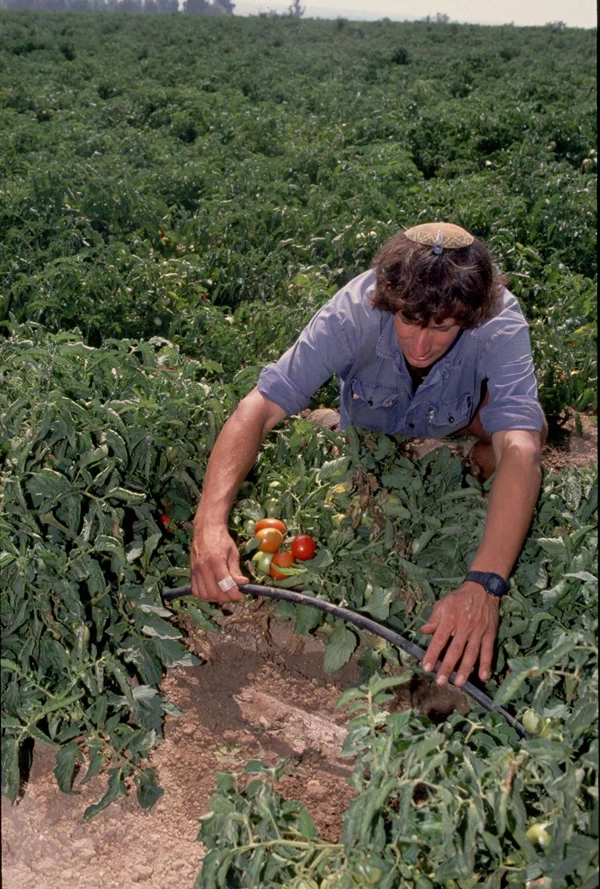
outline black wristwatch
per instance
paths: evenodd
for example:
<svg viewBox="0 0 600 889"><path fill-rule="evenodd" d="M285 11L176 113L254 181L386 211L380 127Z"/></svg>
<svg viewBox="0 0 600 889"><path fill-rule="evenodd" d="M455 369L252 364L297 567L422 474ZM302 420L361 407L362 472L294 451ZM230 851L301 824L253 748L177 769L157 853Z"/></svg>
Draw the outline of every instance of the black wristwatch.
<svg viewBox="0 0 600 889"><path fill-rule="evenodd" d="M507 593L508 589L508 584L506 580L496 573L476 571L470 571L466 576L465 580L475 582L483 586L487 592L497 597L501 597Z"/></svg>

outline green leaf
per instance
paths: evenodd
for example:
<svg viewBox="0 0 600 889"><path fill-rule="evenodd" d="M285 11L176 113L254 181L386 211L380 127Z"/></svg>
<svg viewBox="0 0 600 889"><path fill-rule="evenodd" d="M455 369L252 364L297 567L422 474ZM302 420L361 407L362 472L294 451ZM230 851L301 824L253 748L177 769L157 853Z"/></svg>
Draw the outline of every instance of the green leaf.
<svg viewBox="0 0 600 889"><path fill-rule="evenodd" d="M295 617L294 632L300 635L307 635L321 623L323 619L323 613L315 608L309 606L295 605Z"/></svg>
<svg viewBox="0 0 600 889"><path fill-rule="evenodd" d="M330 551L325 548L319 548L313 559L302 562L302 568L314 573L319 573L334 563L334 559Z"/></svg>
<svg viewBox="0 0 600 889"><path fill-rule="evenodd" d="M393 676L381 678L377 677L373 677L370 682L368 688L370 693L374 697L382 691L401 685L405 684L411 681L413 674L411 670L407 670L400 676Z"/></svg>
<svg viewBox="0 0 600 889"><path fill-rule="evenodd" d="M105 499L113 499L124 502L130 505L142 503L146 498L145 493L132 491L121 487L115 487L105 493Z"/></svg>
<svg viewBox="0 0 600 889"><path fill-rule="evenodd" d="M564 539L560 538L538 538L537 542L546 553L551 556L552 559L563 562L567 560L567 551Z"/></svg>
<svg viewBox="0 0 600 889"><path fill-rule="evenodd" d="M166 621L156 614L151 612L140 612L138 621L139 627L141 632L148 636L158 637L159 639L168 640L180 639L182 635L180 631L174 626Z"/></svg>
<svg viewBox="0 0 600 889"><path fill-rule="evenodd" d="M323 463L316 475L316 478L319 483L326 481L340 481L346 477L351 459L347 456L343 456L327 462Z"/></svg>
<svg viewBox="0 0 600 889"><path fill-rule="evenodd" d="M318 836L318 831L311 816L307 810L306 806L302 806L297 821L297 828L302 836L308 839L312 839Z"/></svg>
<svg viewBox="0 0 600 889"><path fill-rule="evenodd" d="M39 742L47 746L54 748L58 748L60 745L58 744L49 737L35 725L30 725L28 729L28 733L34 740Z"/></svg>
<svg viewBox="0 0 600 889"><path fill-rule="evenodd" d="M1 770L2 792L14 804L17 798L20 786L19 751L20 744L17 739L4 736L1 743Z"/></svg>
<svg viewBox="0 0 600 889"><path fill-rule="evenodd" d="M374 619L379 621L386 620L389 616L390 606L395 597L395 590L386 590L379 587L374 589L373 593L368 600L359 610L370 614Z"/></svg>
<svg viewBox="0 0 600 889"><path fill-rule="evenodd" d="M76 742L72 741L63 746L57 751L54 772L59 788L66 793L71 793L75 772L76 761L80 759L79 746Z"/></svg>
<svg viewBox="0 0 600 889"><path fill-rule="evenodd" d="M83 817L85 821L89 820L109 805L110 803L126 794L126 787L123 778L123 768L114 768L109 770L110 776L107 791L98 803L92 805L86 808Z"/></svg>
<svg viewBox="0 0 600 889"><path fill-rule="evenodd" d="M157 784L155 770L152 768L147 768L137 775L135 781L137 788L137 799L143 809L149 810L163 794L164 790Z"/></svg>
<svg viewBox="0 0 600 889"><path fill-rule="evenodd" d="M539 669L539 659L533 656L522 658L509 659L508 663L512 671L503 682L496 693L493 702L495 706L502 706L513 698L525 680L530 675L535 675Z"/></svg>
<svg viewBox="0 0 600 889"><path fill-rule="evenodd" d="M158 655L165 667L183 666L183 667L200 665L203 662L198 658L187 651L185 647L179 642L173 639L164 639L156 636L153 640Z"/></svg>
<svg viewBox="0 0 600 889"><path fill-rule="evenodd" d="M84 777L81 783L84 784L88 783L91 779L100 773L105 765L106 759L105 755L101 752L101 748L97 745L90 745L88 752L89 760L88 768Z"/></svg>
<svg viewBox="0 0 600 889"><path fill-rule="evenodd" d="M364 687L357 688L355 687L351 687L343 692L334 705L334 709L337 710L351 702L360 699L365 699L366 693Z"/></svg>
<svg viewBox="0 0 600 889"><path fill-rule="evenodd" d="M347 628L344 623L338 623L338 625L327 641L324 656L323 669L328 673L332 673L338 670L348 662L357 645L357 638L354 633Z"/></svg>

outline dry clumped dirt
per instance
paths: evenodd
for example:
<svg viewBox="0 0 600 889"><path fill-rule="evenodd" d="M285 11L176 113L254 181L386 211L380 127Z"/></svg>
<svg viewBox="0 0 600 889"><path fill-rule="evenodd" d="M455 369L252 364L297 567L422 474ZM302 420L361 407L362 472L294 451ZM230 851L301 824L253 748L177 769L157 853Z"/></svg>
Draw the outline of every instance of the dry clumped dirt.
<svg viewBox="0 0 600 889"><path fill-rule="evenodd" d="M76 778L74 795L60 792L53 776L54 751L36 743L31 774L15 807L2 798L2 887L8 889L131 889L141 884L149 889L192 889L205 851L197 840L198 818L209 810L209 797L214 792L216 771L241 771L250 759L261 759L274 766L283 758L289 763L276 789L286 798L305 801L324 840L338 840L344 812L354 793L346 782L353 761L340 756L348 716L333 708L342 691L359 680L355 660L332 676L322 672L324 642L316 636L294 636L291 624L272 617L273 603L235 606L220 621L223 631L219 635L189 627L189 647L207 660L200 667L171 669L162 684L163 693L183 712L181 717L166 717L165 740L153 753L149 764L155 767L165 793L148 813L140 810L134 793L115 802L86 824L82 819L84 809L102 796L106 781L100 776L82 787ZM401 687L395 706L399 709L414 706L438 721L456 708L468 713L468 700L456 688L439 688L426 678Z"/></svg>

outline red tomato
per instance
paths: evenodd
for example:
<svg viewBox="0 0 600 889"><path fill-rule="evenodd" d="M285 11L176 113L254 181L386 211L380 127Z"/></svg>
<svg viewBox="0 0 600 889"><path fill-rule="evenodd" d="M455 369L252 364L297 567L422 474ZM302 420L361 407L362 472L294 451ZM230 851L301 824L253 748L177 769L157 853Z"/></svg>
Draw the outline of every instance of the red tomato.
<svg viewBox="0 0 600 889"><path fill-rule="evenodd" d="M302 534L294 538L291 545L291 551L295 559L302 561L309 560L314 557L316 550L316 543L313 538L308 535Z"/></svg>
<svg viewBox="0 0 600 889"><path fill-rule="evenodd" d="M276 553L283 542L283 536L281 532L274 528L265 528L255 532L255 537L262 541L258 548L261 552Z"/></svg>
<svg viewBox="0 0 600 889"><path fill-rule="evenodd" d="M287 528L285 524L280 520L275 518L264 518L259 520L256 524L255 529L255 533L264 529L269 528L273 528L279 531L282 535L286 533Z"/></svg>
<svg viewBox="0 0 600 889"><path fill-rule="evenodd" d="M166 530L170 530L171 528L171 522L169 517L167 513L160 515L160 521L163 526Z"/></svg>
<svg viewBox="0 0 600 889"><path fill-rule="evenodd" d="M273 556L269 568L270 575L276 579L283 579L289 575L279 572L276 566L283 568L289 568L295 560L291 550L285 550Z"/></svg>

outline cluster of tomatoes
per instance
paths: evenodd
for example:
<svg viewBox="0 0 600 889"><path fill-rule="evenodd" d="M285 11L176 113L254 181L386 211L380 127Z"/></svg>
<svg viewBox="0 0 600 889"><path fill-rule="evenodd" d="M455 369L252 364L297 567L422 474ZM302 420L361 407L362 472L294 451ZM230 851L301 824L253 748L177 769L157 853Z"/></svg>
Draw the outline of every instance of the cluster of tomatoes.
<svg viewBox="0 0 600 889"><path fill-rule="evenodd" d="M307 561L314 557L316 550L316 542L311 536L304 534L298 535L292 539L289 549L280 550L287 530L285 523L278 519L272 518L265 518L256 522L254 529L254 538L260 540L257 553L253 556L253 561L259 573L266 575L267 574L276 579L284 579L288 574L279 570L289 568L297 561Z"/></svg>

